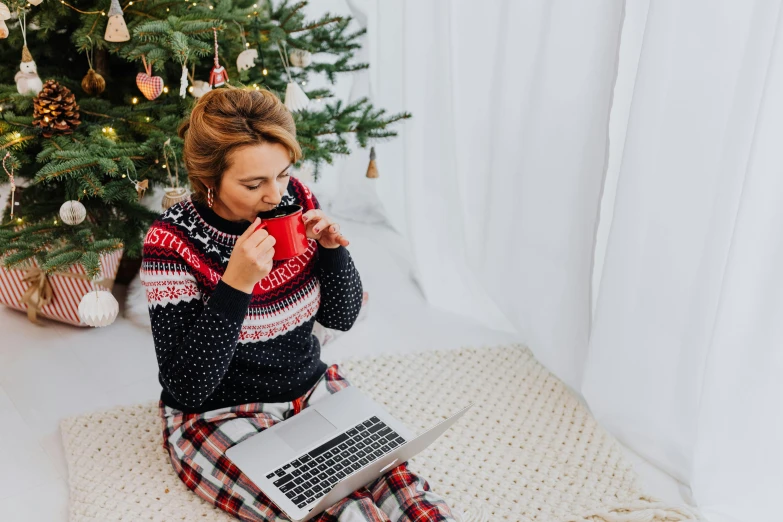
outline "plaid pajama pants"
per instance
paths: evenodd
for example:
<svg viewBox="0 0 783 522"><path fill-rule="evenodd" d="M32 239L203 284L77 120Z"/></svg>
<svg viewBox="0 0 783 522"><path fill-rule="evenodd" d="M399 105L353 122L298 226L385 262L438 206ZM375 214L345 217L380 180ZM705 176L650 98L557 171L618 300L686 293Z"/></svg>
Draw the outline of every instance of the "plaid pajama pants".
<svg viewBox="0 0 783 522"><path fill-rule="evenodd" d="M187 414L159 403L163 426L163 446L168 451L173 468L185 485L200 497L242 521L263 522L276 522L289 520L225 454L226 450L250 436L300 412L309 405L350 385L340 373L336 364L329 367L319 381L301 397L291 402L265 403L253 403L196 414ZM433 492L427 482L409 471L405 462L343 499L314 519L318 522L348 521L455 522L452 512L442 497Z"/></svg>

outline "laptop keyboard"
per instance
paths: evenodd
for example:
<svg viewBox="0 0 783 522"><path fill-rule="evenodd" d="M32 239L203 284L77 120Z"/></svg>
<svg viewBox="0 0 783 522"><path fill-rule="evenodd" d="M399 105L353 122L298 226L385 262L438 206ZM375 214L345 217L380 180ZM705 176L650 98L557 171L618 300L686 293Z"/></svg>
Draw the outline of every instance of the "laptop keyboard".
<svg viewBox="0 0 783 522"><path fill-rule="evenodd" d="M298 507L302 508L326 494L340 480L374 461L406 442L404 439L376 417L372 418L349 429L325 443L267 475L267 479L272 479L275 486Z"/></svg>

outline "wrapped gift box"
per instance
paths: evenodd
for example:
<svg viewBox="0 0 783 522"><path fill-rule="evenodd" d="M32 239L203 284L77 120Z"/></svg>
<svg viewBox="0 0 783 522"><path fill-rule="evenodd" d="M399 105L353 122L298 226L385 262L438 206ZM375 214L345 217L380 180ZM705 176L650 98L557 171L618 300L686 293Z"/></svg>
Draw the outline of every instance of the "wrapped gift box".
<svg viewBox="0 0 783 522"><path fill-rule="evenodd" d="M0 265L0 303L12 308L27 312L32 322L39 316L78 326L88 326L79 317L78 306L82 298L87 292L96 290L96 286L111 290L123 253L123 249L100 255L101 267L101 275L94 284L88 277L80 264L71 265L68 270L45 276L34 259L30 267L8 269ZM47 295L51 295L50 301L39 307L29 305L28 303L37 303Z"/></svg>

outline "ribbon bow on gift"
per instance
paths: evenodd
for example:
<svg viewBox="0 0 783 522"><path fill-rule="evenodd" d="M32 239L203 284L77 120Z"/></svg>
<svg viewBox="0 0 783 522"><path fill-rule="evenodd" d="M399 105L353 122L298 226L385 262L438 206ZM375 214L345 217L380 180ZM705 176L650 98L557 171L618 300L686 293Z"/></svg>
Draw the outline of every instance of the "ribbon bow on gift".
<svg viewBox="0 0 783 522"><path fill-rule="evenodd" d="M19 302L27 304L27 314L30 321L38 324L37 315L43 307L47 306L53 300L53 291L46 273L37 266L31 266L27 271L22 281L30 284ZM90 281L89 275L71 272L56 272L57 275ZM98 280L94 280L93 283L104 287L111 291L114 280L109 278Z"/></svg>

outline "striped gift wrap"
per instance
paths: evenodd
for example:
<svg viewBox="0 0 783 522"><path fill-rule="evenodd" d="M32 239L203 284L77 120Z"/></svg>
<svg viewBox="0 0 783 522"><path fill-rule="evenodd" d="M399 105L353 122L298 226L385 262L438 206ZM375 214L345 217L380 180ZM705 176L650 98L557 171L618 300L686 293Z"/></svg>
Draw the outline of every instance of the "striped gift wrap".
<svg viewBox="0 0 783 522"><path fill-rule="evenodd" d="M58 321L78 326L88 327L80 318L78 314L78 306L83 296L90 291L105 288L79 276L86 273L85 269L79 264L75 264L65 271L78 276L74 277L57 273L46 276L51 287L53 296L51 301L39 310L37 315ZM24 281L28 268L18 268L8 269L0 265L0 303L17 310L27 311L28 305L21 300L31 284ZM113 281L117 273L124 250L121 249L100 255L101 265L101 279ZM32 265L38 266L37 262L33 260Z"/></svg>

